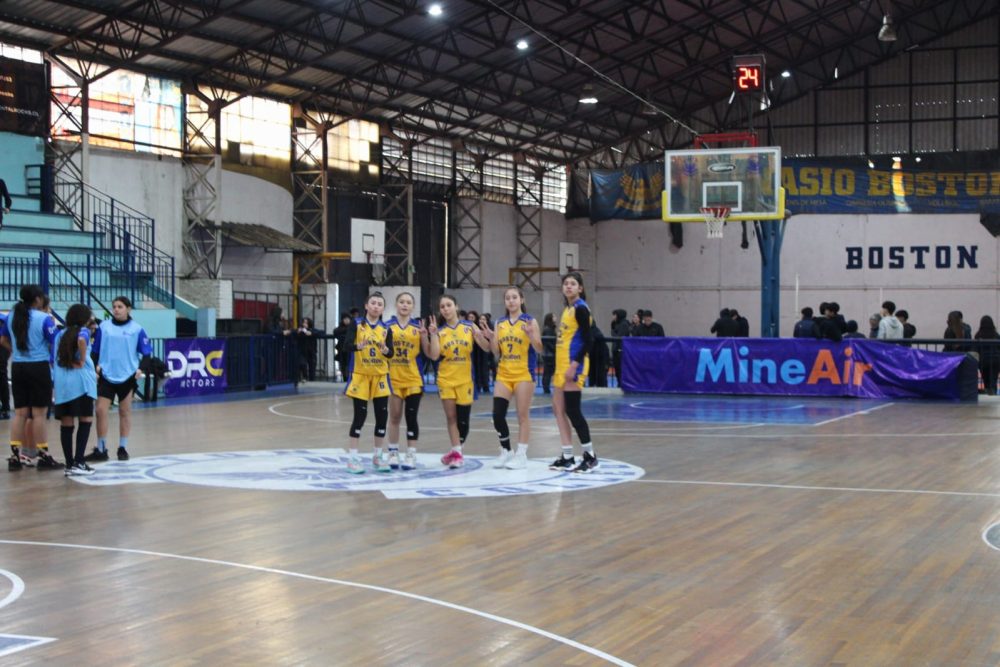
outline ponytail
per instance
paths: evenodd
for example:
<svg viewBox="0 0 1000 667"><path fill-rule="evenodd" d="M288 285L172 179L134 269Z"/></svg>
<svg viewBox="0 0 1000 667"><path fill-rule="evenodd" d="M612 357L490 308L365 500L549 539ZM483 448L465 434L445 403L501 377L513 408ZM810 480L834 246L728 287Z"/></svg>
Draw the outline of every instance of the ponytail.
<svg viewBox="0 0 1000 667"><path fill-rule="evenodd" d="M78 361L78 340L81 329L88 324L92 316L91 308L83 304L75 304L69 308L65 319L66 328L62 334L57 352L57 365L64 368L71 368L76 367Z"/></svg>
<svg viewBox="0 0 1000 667"><path fill-rule="evenodd" d="M14 305L13 314L10 319L10 329L17 349L22 352L27 352L29 348L28 341L28 333L30 321L30 310L37 299L46 297L39 285L24 285L20 290L20 301Z"/></svg>

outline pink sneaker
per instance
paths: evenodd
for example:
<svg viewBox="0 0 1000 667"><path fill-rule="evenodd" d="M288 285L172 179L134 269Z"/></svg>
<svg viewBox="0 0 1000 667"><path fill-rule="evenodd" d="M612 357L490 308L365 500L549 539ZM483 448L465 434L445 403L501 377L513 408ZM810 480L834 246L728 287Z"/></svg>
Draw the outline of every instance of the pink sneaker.
<svg viewBox="0 0 1000 667"><path fill-rule="evenodd" d="M442 464L447 466L450 468L456 468L464 466L464 459L460 451L452 449L441 458Z"/></svg>

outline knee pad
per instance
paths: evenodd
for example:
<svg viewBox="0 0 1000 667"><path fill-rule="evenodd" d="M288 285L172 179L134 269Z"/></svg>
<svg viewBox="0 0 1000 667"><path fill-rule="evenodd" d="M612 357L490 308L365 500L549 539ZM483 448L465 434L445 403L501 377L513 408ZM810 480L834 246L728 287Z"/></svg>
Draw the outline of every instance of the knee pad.
<svg viewBox="0 0 1000 667"><path fill-rule="evenodd" d="M406 423L406 436L408 440L417 441L419 434L419 429L417 416L422 394L417 394L406 397L405 401L405 408L404 415Z"/></svg>
<svg viewBox="0 0 1000 667"><path fill-rule="evenodd" d="M385 436L388 419L388 405L389 401L388 397L382 397L373 399L373 404L375 412L375 436L380 438Z"/></svg>
<svg viewBox="0 0 1000 667"><path fill-rule="evenodd" d="M581 406L582 396L580 392L567 392L563 394L566 414L573 427L576 431L582 445L590 442L589 426L582 413Z"/></svg>
<svg viewBox="0 0 1000 667"><path fill-rule="evenodd" d="M357 398L353 398L354 414L350 430L350 437L355 438L360 438L361 430L366 420L368 408L367 402Z"/></svg>
<svg viewBox="0 0 1000 667"><path fill-rule="evenodd" d="M507 421L507 414L510 400L499 397L494 397L493 402L493 424L502 445L506 442L506 448L509 448L509 441L510 437L509 428Z"/></svg>
<svg viewBox="0 0 1000 667"><path fill-rule="evenodd" d="M456 408L457 424L459 435L460 443L464 444L470 428L471 405L457 405Z"/></svg>

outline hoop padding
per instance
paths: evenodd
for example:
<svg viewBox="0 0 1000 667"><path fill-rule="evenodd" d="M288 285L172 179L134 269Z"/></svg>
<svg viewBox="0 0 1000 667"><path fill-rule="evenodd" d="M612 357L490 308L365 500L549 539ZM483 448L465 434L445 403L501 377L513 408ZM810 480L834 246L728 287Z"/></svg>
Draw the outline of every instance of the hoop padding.
<svg viewBox="0 0 1000 667"><path fill-rule="evenodd" d="M723 231L725 222L727 221L731 211L730 207L704 207L700 209L705 218L707 233L707 238L714 239L721 239L724 235Z"/></svg>

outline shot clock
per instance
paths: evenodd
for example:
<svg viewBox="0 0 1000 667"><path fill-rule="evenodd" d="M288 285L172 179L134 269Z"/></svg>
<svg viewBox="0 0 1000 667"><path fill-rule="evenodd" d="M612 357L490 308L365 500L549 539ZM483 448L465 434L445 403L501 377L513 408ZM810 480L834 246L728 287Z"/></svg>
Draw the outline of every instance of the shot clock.
<svg viewBox="0 0 1000 667"><path fill-rule="evenodd" d="M755 93L763 90L765 83L765 59L763 54L734 56L732 63L732 70L734 89L736 93Z"/></svg>

